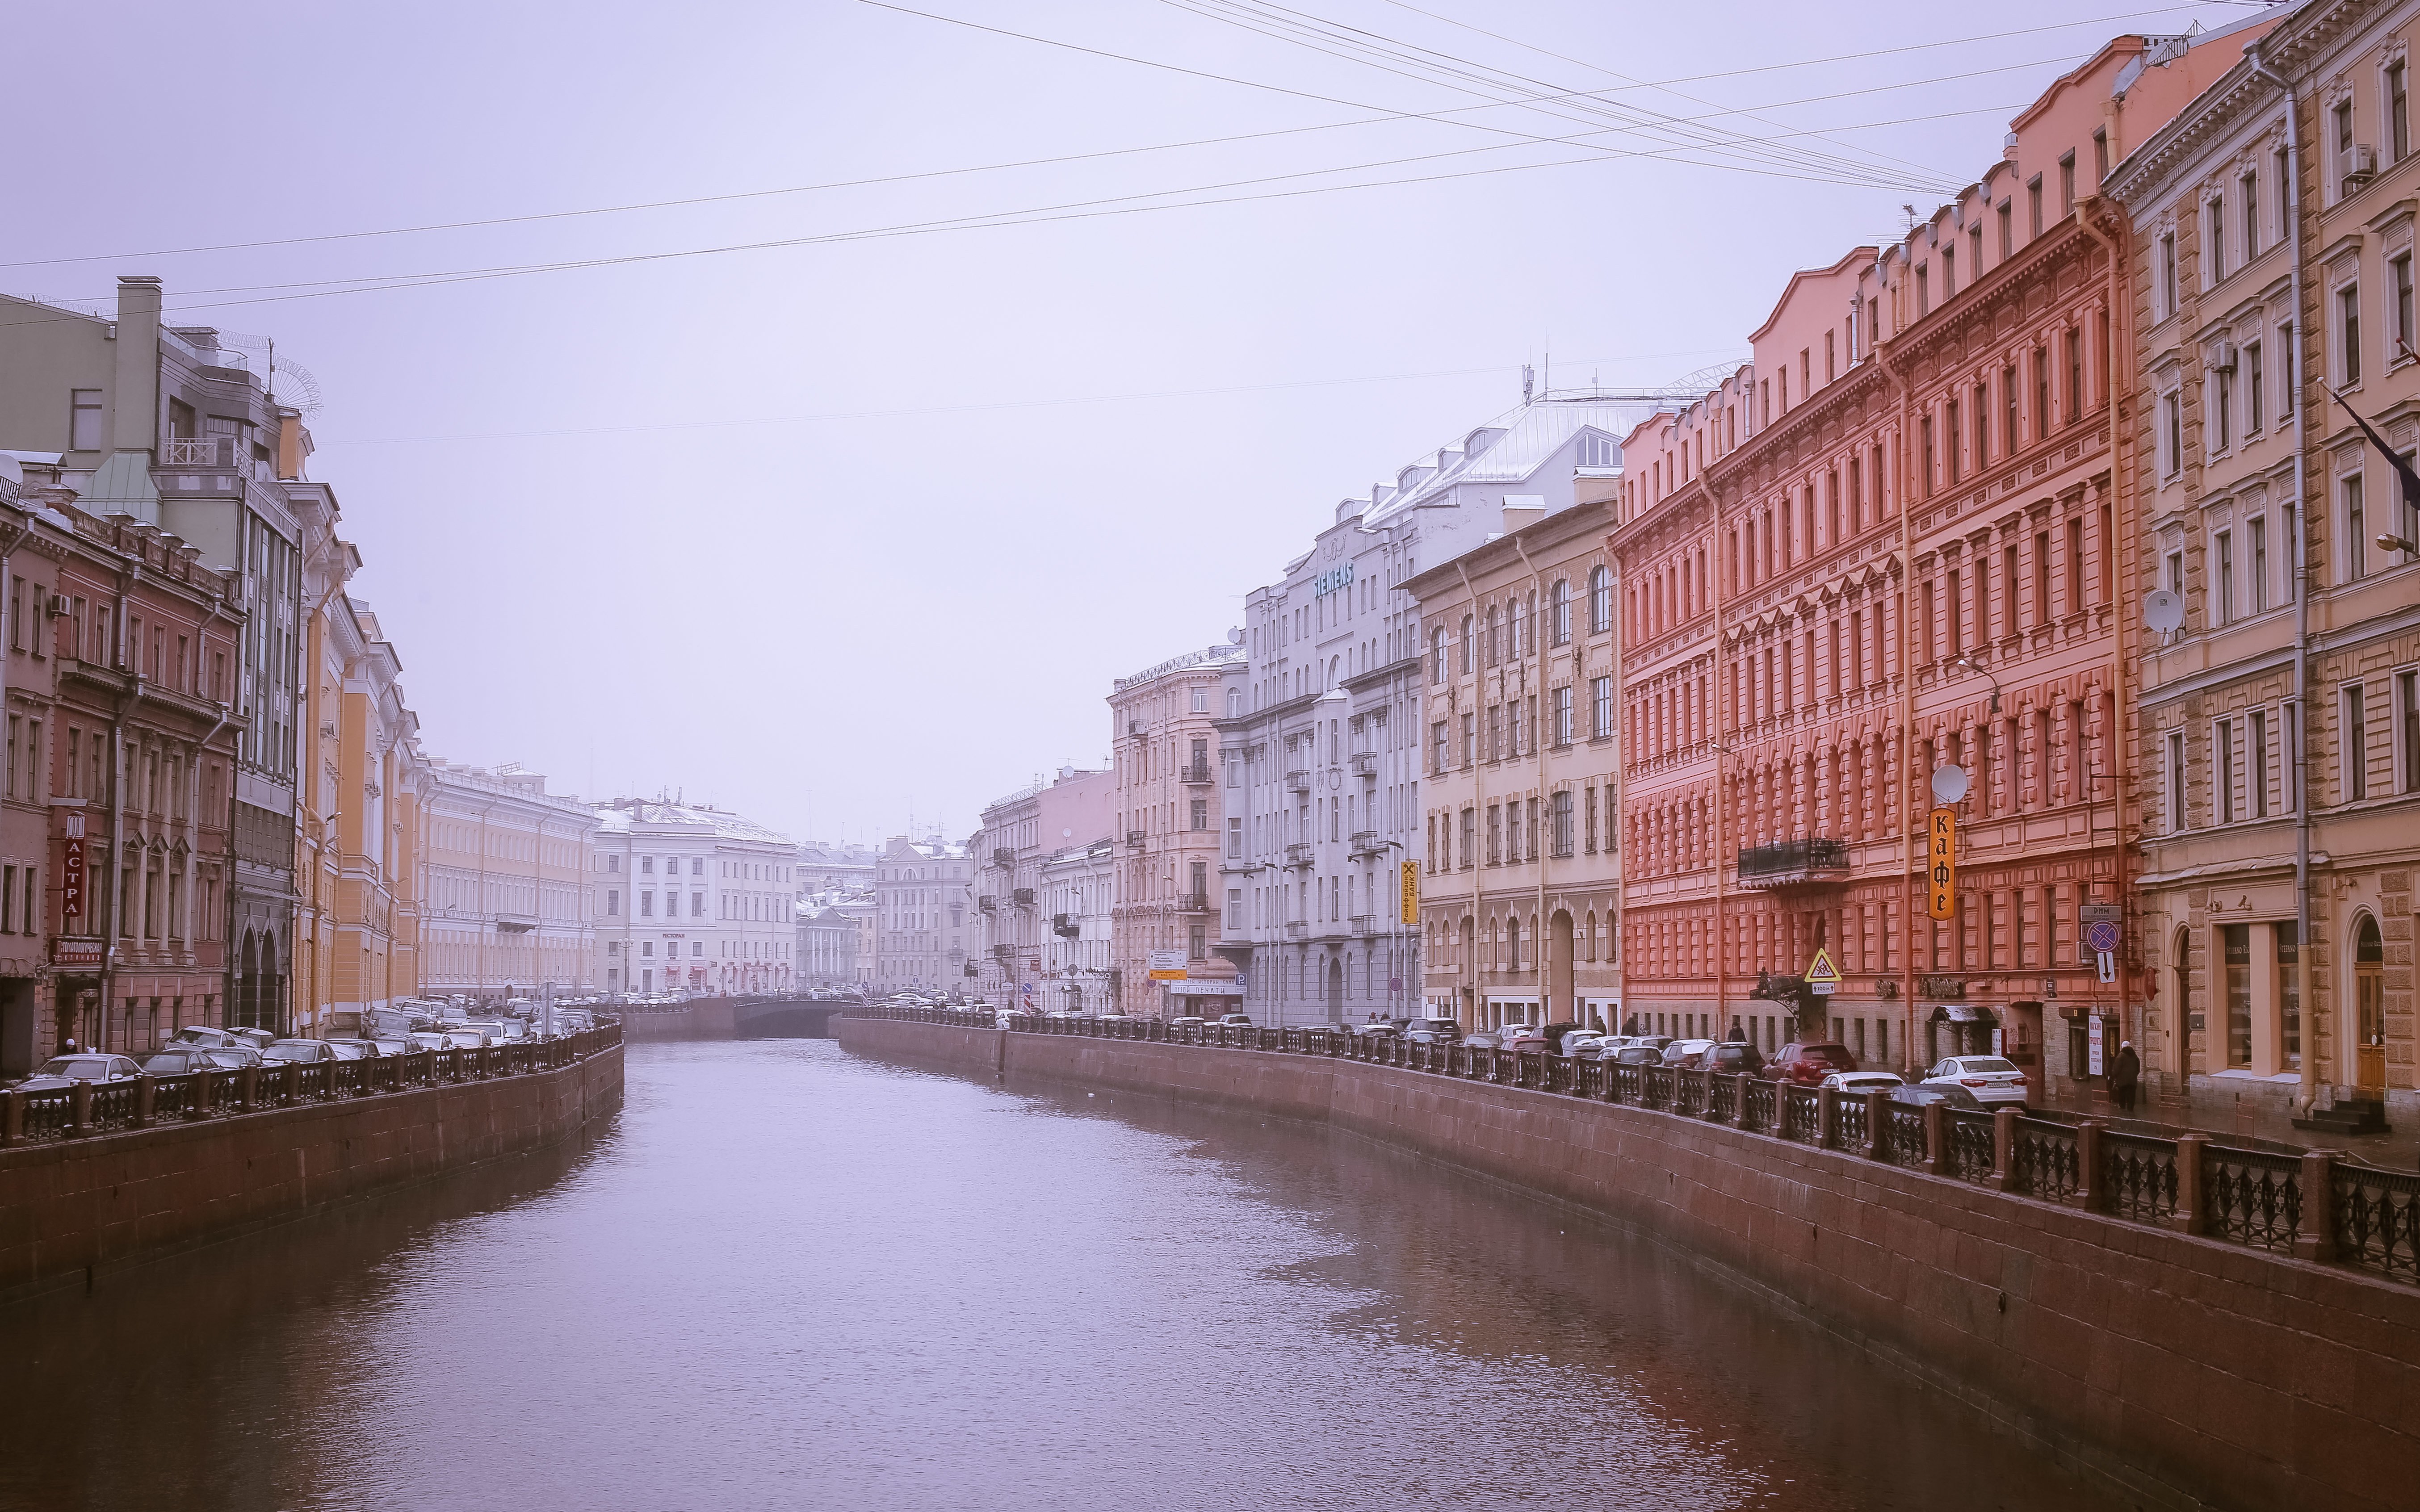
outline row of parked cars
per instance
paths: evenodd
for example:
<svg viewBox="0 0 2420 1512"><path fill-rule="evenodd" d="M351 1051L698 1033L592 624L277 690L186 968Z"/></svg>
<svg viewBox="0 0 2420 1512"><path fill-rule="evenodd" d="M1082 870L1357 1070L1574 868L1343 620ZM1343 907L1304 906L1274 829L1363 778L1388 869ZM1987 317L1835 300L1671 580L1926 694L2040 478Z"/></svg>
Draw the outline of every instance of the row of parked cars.
<svg viewBox="0 0 2420 1512"><path fill-rule="evenodd" d="M1846 1045L1832 1041L1792 1041L1768 1057L1751 1041L1605 1033L1575 1024L1509 1025L1499 1028L1465 1030L1451 1018L1404 1018L1346 1026L1358 1035L1400 1037L1407 1042L1450 1043L1623 1064L1707 1071L1855 1093L1885 1091L1896 1101L1917 1105L1935 1102L1977 1111L2027 1103L2031 1084L2020 1067L1999 1056L1958 1056L1942 1058L1913 1082L1894 1072L1864 1070Z"/></svg>
<svg viewBox="0 0 2420 1512"><path fill-rule="evenodd" d="M279 1037L262 1028L190 1026L178 1028L163 1047L140 1058L114 1053L78 1052L54 1057L11 1088L23 1091L60 1090L84 1081L98 1084L129 1080L140 1074L161 1076L286 1064L318 1064L410 1055L423 1051L473 1049L542 1038L535 1025L506 1013L481 1017L375 1010L372 1026L364 1035L325 1038ZM596 1026L590 1010L556 1008L554 1018L557 1037Z"/></svg>

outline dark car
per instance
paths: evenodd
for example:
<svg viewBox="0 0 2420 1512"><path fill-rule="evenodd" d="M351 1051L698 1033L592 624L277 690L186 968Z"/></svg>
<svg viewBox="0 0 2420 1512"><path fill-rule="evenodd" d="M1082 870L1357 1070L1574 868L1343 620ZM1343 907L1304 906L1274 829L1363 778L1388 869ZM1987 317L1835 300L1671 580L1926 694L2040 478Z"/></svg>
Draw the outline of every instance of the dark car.
<svg viewBox="0 0 2420 1512"><path fill-rule="evenodd" d="M15 1086L15 1090L25 1092L55 1091L71 1088L78 1082L102 1084L132 1079L140 1072L135 1063L125 1056L93 1053L80 1053L54 1057Z"/></svg>
<svg viewBox="0 0 2420 1512"><path fill-rule="evenodd" d="M1955 1085L1919 1084L1902 1086L1889 1089L1887 1096L1892 1103L1919 1107L1935 1103L1967 1111L1992 1112L1969 1088Z"/></svg>
<svg viewBox="0 0 2420 1512"><path fill-rule="evenodd" d="M190 1043L184 1046L163 1049L147 1057L142 1065L143 1072L155 1077L188 1074L220 1068L205 1047Z"/></svg>
<svg viewBox="0 0 2420 1512"><path fill-rule="evenodd" d="M310 1064L329 1062L341 1058L334 1049L323 1041L313 1039L287 1039L276 1041L262 1052L264 1059L271 1062L290 1062L300 1064Z"/></svg>
<svg viewBox="0 0 2420 1512"><path fill-rule="evenodd" d="M1468 1047L1474 1049L1495 1050L1502 1047L1502 1038L1495 1030L1481 1029L1468 1032L1462 1041Z"/></svg>
<svg viewBox="0 0 2420 1512"><path fill-rule="evenodd" d="M1854 1072L1860 1069L1857 1060L1845 1045L1835 1042L1803 1042L1794 1041L1782 1046L1773 1058L1759 1070L1758 1074L1767 1080L1793 1082L1811 1087L1820 1084L1823 1077L1836 1072Z"/></svg>
<svg viewBox="0 0 2420 1512"><path fill-rule="evenodd" d="M1699 1068L1716 1074L1759 1074L1763 1064L1762 1055L1755 1045L1740 1041L1724 1041L1716 1044L1701 1056L1698 1063Z"/></svg>

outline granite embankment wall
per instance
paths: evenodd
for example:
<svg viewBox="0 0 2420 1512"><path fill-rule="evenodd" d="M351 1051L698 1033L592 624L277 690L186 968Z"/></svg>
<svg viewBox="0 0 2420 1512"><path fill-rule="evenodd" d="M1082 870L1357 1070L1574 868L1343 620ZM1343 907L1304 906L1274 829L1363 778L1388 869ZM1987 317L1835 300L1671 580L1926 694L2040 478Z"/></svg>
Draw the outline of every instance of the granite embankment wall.
<svg viewBox="0 0 2420 1512"><path fill-rule="evenodd" d="M2420 1288L2139 1225L1665 1112L1324 1057L848 1019L835 1024L845 1047L1009 1083L1032 1077L1247 1108L1348 1129L1603 1215L1684 1250L1967 1404L2008 1431L2155 1506L2420 1508Z"/></svg>
<svg viewBox="0 0 2420 1512"><path fill-rule="evenodd" d="M566 1139L618 1105L623 1090L623 1049L616 1043L562 1068L39 1143L0 1150L0 1302L68 1286L85 1287L108 1268L313 1213L339 1202Z"/></svg>
<svg viewBox="0 0 2420 1512"><path fill-rule="evenodd" d="M622 1018L626 1039L632 1041L727 1040L737 1038L736 1000L726 997L691 999L676 1008L655 1010L630 1010Z"/></svg>

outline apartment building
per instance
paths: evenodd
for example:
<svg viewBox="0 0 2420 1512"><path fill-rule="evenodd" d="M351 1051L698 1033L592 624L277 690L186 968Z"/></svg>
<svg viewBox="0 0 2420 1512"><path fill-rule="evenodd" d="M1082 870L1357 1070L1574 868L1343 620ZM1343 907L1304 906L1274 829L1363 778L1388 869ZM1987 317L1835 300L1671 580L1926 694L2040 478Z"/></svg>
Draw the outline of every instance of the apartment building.
<svg viewBox="0 0 2420 1512"><path fill-rule="evenodd" d="M1477 549L1499 529L1507 507L1560 514L1589 487L1619 475L1618 439L1648 407L1584 393L1538 394L1396 471L1391 480L1334 506L1329 521L1276 580L1247 594L1245 685L1218 724L1225 763L1217 951L1245 968L1245 1008L1265 1022L1336 1022L1410 1013L1424 995L1420 929L1401 923L1400 867L1423 856L1424 659L1434 623L1408 586L1414 578Z"/></svg>
<svg viewBox="0 0 2420 1512"><path fill-rule="evenodd" d="M1414 737L1427 761L1418 847L1426 1010L1475 1027L1553 1021L1618 1026L1623 1017L1619 975L1621 903L1617 699L1619 673L1612 571L1606 548L1620 472L1611 467L1579 481L1572 506L1550 515L1540 501L1506 501L1499 530L1481 545L1407 580L1429 638L1418 663L1426 696L1424 734Z"/></svg>
<svg viewBox="0 0 2420 1512"><path fill-rule="evenodd" d="M935 839L917 841L902 836L889 839L876 862L873 989L878 992L960 993L969 989L970 952L975 943L976 866L967 848Z"/></svg>
<svg viewBox="0 0 2420 1512"><path fill-rule="evenodd" d="M422 990L429 995L501 998L525 995L550 981L564 989L598 987L596 857L601 819L577 797L548 793L545 777L510 764L489 768L429 758L420 780L423 936L421 955Z"/></svg>
<svg viewBox="0 0 2420 1512"><path fill-rule="evenodd" d="M2136 773L2144 797L2141 899L2148 1062L2200 1098L2354 1130L2416 1112L2411 872L2420 857L2420 522L2404 507L2394 469L2347 412L2358 413L2406 457L2420 444L2420 345L2413 306L2414 196L2420 175L2411 132L2409 52L2420 13L2411 3L2296 7L2167 127L2124 159L2108 188L2131 213L2137 253L2128 288L2137 424L2127 439L2139 500L2128 597L2173 594L2181 623L2144 636Z"/></svg>
<svg viewBox="0 0 2420 1512"><path fill-rule="evenodd" d="M971 955L962 958L976 968L967 988L997 1007L1064 1007L1070 981L1060 975L1062 909L1053 908L1044 872L1055 858L1109 839L1117 822L1118 785L1114 772L1065 766L1048 780L1039 780L985 805L968 848L977 877ZM1095 984L1094 1002L1106 1002L1106 977Z"/></svg>
<svg viewBox="0 0 2420 1512"><path fill-rule="evenodd" d="M592 828L584 879L605 893L594 928L602 944L606 991L644 995L773 995L789 992L796 982L799 847L789 837L731 810L679 800L622 798L585 808Z"/></svg>
<svg viewBox="0 0 2420 1512"><path fill-rule="evenodd" d="M1194 963L1207 963L1219 925L1218 884L1226 815L1218 717L1231 703L1239 708L1249 662L1239 635L1232 641L1178 656L1115 683L1110 696L1114 832L1122 832L1124 851L1113 910L1111 1002L1128 1015L1159 1016L1173 1012L1171 996L1148 975L1153 953L1182 951L1190 974Z"/></svg>
<svg viewBox="0 0 2420 1512"><path fill-rule="evenodd" d="M1115 921L1113 907L1118 887L1120 848L1115 839L1106 833L1089 841L1076 841L1044 860L1040 868L1041 911L1051 926L1041 958L1039 997L1048 1010L1078 1013L1106 1011L1113 1003Z"/></svg>

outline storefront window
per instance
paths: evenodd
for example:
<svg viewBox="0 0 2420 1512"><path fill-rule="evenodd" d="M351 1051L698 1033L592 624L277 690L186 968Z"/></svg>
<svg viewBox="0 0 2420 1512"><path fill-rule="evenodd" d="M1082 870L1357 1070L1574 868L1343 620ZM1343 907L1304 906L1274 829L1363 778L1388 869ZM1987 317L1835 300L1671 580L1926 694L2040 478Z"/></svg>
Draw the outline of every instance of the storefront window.
<svg viewBox="0 0 2420 1512"><path fill-rule="evenodd" d="M2252 1057L2250 971L2250 925L2225 925L2220 930L2224 961L2228 1067L2249 1067Z"/></svg>
<svg viewBox="0 0 2420 1512"><path fill-rule="evenodd" d="M2278 972L2275 998L2279 1005L2284 1065L2289 1069L2299 1070L2302 1061L2299 954L2299 924L2293 920L2273 924Z"/></svg>

